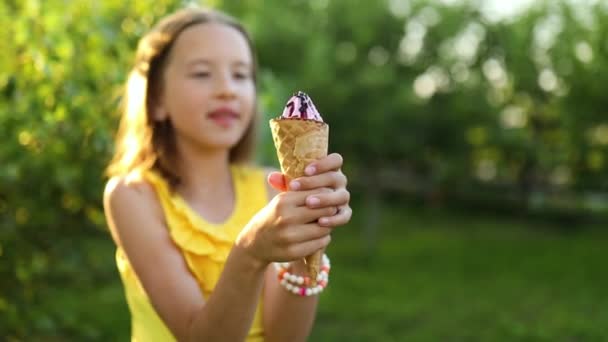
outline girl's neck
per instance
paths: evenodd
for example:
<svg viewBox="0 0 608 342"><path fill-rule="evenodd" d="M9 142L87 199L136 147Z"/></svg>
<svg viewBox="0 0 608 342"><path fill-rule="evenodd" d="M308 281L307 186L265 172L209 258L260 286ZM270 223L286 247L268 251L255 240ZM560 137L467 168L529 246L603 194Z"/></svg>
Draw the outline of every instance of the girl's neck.
<svg viewBox="0 0 608 342"><path fill-rule="evenodd" d="M185 196L192 199L203 198L208 198L219 192L226 192L226 187L232 185L229 161L229 150L207 150L203 151L184 148L179 149L179 150L179 170L181 181L179 187L180 192Z"/></svg>

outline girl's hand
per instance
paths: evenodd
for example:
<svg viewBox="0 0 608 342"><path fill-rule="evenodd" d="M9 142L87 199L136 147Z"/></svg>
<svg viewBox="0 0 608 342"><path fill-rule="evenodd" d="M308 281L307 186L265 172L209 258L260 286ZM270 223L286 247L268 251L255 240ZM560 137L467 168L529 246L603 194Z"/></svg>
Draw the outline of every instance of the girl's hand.
<svg viewBox="0 0 608 342"><path fill-rule="evenodd" d="M307 194L305 201L307 208L325 208L334 207L338 209L335 215L325 216L318 218L319 225L327 227L335 227L343 225L349 222L352 215L352 210L349 205L350 194L346 188L347 182L346 176L342 173L341 168L343 164L343 159L341 155L337 153L332 153L326 157L312 163L305 169L307 176L302 177L292 180L289 184L285 184L284 176L278 172L271 173L269 177L269 183L276 189L280 191L290 190L303 192L313 189L327 188L333 190L317 194Z"/></svg>
<svg viewBox="0 0 608 342"><path fill-rule="evenodd" d="M321 189L298 191L287 191L278 194L260 211L253 217L236 239L235 246L246 252L260 267L264 267L271 262L291 261L300 259L326 247L331 240L330 235L332 228L328 226L320 226L317 222L318 218L334 216L337 211L336 206L329 206L310 208L306 206L306 199L311 196L321 196L332 191L322 187Z"/></svg>

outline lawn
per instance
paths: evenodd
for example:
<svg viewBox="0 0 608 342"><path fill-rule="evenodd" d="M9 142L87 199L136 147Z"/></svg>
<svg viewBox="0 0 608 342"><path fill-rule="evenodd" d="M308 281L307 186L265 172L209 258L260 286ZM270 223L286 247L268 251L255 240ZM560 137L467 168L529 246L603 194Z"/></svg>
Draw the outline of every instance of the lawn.
<svg viewBox="0 0 608 342"><path fill-rule="evenodd" d="M377 243L373 251L365 247L360 234L366 211L356 207L353 223L336 231L329 251L332 261L331 285L323 295L318 317L311 341L596 341L608 339L608 274L604 265L608 257L608 232L599 225L565 226L502 217L474 216L444 211L386 206L382 212ZM54 290L54 294L42 306L52 317L59 317L60 326L66 327L57 332L58 341L63 336L73 336L88 340L128 340L129 328L128 315L117 274L113 282L92 286L70 284ZM111 249L100 252L111 259Z"/></svg>
<svg viewBox="0 0 608 342"><path fill-rule="evenodd" d="M501 341L596 341L608 339L608 273L604 264L608 257L608 233L598 225L564 227L560 225L505 218L473 216L434 210L418 210L393 207L383 211L378 242L373 252L365 252L360 236L361 220L355 220L352 226L335 233L331 249L332 261L331 285L323 299L312 341Z"/></svg>

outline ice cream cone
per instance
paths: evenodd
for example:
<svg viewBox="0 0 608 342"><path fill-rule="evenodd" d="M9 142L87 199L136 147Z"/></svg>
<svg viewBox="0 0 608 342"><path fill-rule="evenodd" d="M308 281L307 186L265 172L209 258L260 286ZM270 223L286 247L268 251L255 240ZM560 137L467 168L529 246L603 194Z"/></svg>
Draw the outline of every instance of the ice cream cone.
<svg viewBox="0 0 608 342"><path fill-rule="evenodd" d="M270 124L274 142L282 172L286 178L287 185L291 180L305 175L304 170L307 165L314 161L327 156L328 150L328 145L329 127L326 123L314 120L294 118L271 119ZM317 276L320 270L322 251L317 252L305 258L308 274L313 284L316 285Z"/></svg>

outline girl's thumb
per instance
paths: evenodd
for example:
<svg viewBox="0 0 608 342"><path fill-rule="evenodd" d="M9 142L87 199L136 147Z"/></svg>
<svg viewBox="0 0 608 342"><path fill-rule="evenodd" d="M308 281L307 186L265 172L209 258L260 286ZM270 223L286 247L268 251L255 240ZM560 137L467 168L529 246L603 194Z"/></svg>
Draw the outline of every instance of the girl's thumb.
<svg viewBox="0 0 608 342"><path fill-rule="evenodd" d="M285 179L283 174L275 171L270 173L267 180L268 182L272 187L278 191L286 191L287 187L285 183Z"/></svg>

